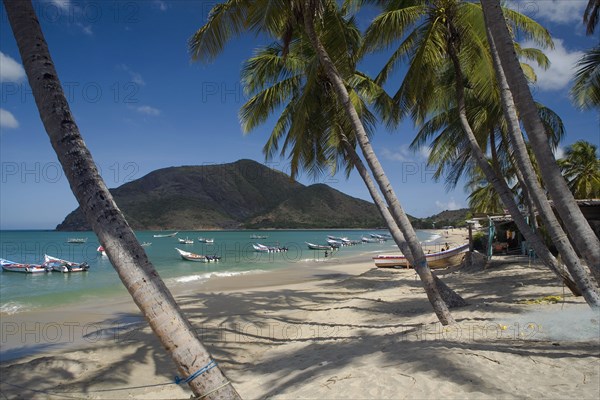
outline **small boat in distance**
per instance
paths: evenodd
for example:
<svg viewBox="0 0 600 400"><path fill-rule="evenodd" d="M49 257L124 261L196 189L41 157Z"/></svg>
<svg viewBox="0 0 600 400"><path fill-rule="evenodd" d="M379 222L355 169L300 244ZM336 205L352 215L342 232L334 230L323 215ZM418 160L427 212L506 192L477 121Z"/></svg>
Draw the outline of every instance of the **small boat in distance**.
<svg viewBox="0 0 600 400"><path fill-rule="evenodd" d="M461 262L465 252L470 248L468 243L447 250L426 254L426 258L429 268L443 268L456 265ZM407 268L412 267L404 255L379 255L373 258L374 262L377 267L403 267Z"/></svg>
<svg viewBox="0 0 600 400"><path fill-rule="evenodd" d="M212 244L214 243L214 239L212 238L207 238L199 237L198 240L198 242L203 243Z"/></svg>
<svg viewBox="0 0 600 400"><path fill-rule="evenodd" d="M106 253L104 248L102 247L104 246L99 246L97 249L97 251L100 255L105 256L106 256Z"/></svg>
<svg viewBox="0 0 600 400"><path fill-rule="evenodd" d="M64 260L54 257L48 255L44 255L44 264L42 264L46 269L54 271L66 273L71 272L81 272L89 270L89 265L86 263L77 263Z"/></svg>
<svg viewBox="0 0 600 400"><path fill-rule="evenodd" d="M174 237L180 232L174 232L176 233L168 234L156 234L152 236L155 238L161 238L170 237Z"/></svg>
<svg viewBox="0 0 600 400"><path fill-rule="evenodd" d="M88 238L68 238L67 241L67 243L76 244L84 244L86 243Z"/></svg>
<svg viewBox="0 0 600 400"><path fill-rule="evenodd" d="M363 243L377 243L381 242L380 240L375 238L371 238L365 237L363 236L361 239Z"/></svg>
<svg viewBox="0 0 600 400"><path fill-rule="evenodd" d="M179 243L184 244L192 244L195 242L191 239L189 239L186 237L185 239L179 238L178 239Z"/></svg>
<svg viewBox="0 0 600 400"><path fill-rule="evenodd" d="M142 247L147 247L153 244L150 242L144 242L142 243L141 244Z"/></svg>
<svg viewBox="0 0 600 400"><path fill-rule="evenodd" d="M18 263L4 259L0 259L0 264L4 271L12 272L29 273L35 273L48 272L48 269L41 265L35 264L24 264Z"/></svg>
<svg viewBox="0 0 600 400"><path fill-rule="evenodd" d="M250 237L250 239L267 239L268 237L269 236L265 235L252 234Z"/></svg>
<svg viewBox="0 0 600 400"><path fill-rule="evenodd" d="M305 242L310 250L332 250L332 246L328 245L322 245L314 244L307 242Z"/></svg>

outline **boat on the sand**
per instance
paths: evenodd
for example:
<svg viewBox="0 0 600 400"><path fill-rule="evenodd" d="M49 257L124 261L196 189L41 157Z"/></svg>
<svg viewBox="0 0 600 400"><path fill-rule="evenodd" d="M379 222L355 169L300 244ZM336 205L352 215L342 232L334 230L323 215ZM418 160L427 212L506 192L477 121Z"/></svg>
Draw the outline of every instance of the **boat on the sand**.
<svg viewBox="0 0 600 400"><path fill-rule="evenodd" d="M444 268L457 265L462 261L465 252L469 251L469 244L467 243L447 250L426 254L426 258L429 268ZM412 267L404 255L380 255L373 257L376 267L402 267L407 268Z"/></svg>

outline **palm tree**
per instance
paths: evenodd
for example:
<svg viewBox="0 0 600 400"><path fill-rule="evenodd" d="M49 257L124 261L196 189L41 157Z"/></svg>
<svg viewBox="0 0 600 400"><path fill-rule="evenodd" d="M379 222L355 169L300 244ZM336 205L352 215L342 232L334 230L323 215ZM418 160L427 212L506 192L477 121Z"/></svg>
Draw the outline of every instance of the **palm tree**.
<svg viewBox="0 0 600 400"><path fill-rule="evenodd" d="M585 10L583 20L586 25L586 33L591 36L594 32L595 28L598 23L600 14L600 0L589 0Z"/></svg>
<svg viewBox="0 0 600 400"><path fill-rule="evenodd" d="M471 153L464 153L458 163L475 162L499 195L522 233L549 267L566 282L568 277L543 243L540 237L530 230L506 182L488 162L481 148L481 138L487 138L488 129L478 129L479 137L472 128L466 103L465 85L474 92L473 98L483 99L483 103L500 104L493 100L494 93L489 82L493 80L493 65L486 56L489 52L486 43L479 39L485 28L480 7L476 4L447 0L433 3L418 1L400 4L392 4L386 12L376 18L367 32L367 39L377 44L372 47L387 45L396 38L401 37L410 26L418 24L416 29L407 35L392 57L410 56L410 66L396 97L399 101L410 106L411 111L417 122L431 110L445 107L442 94L449 71L454 74L456 115L465 134L461 141L468 144ZM583 269L578 267L578 260L571 248L569 263L578 274L574 274L578 285L588 285ZM512 12L510 17L543 39L545 32L536 32L534 23L525 17ZM587 300L592 304L598 303L595 291L583 289ZM484 116L477 118L476 122L485 128L490 120ZM568 251L568 241L557 235L555 240L563 240L565 253ZM492 129L499 119L492 118ZM468 81L462 71L463 67L467 71ZM422 17L425 22L418 25ZM385 67L393 64L390 60ZM444 55L449 56L450 64ZM421 74L424 69L427 73Z"/></svg>
<svg viewBox="0 0 600 400"><path fill-rule="evenodd" d="M597 282L600 282L600 241L593 231L579 208L562 175L549 145L544 127L535 108L535 104L522 70L515 55L513 41L505 21L504 14L498 0L481 0L486 24L494 41L509 88L514 98L519 115L527 133L540 168L545 185L564 224L576 247L585 259Z"/></svg>
<svg viewBox="0 0 600 400"><path fill-rule="evenodd" d="M184 317L175 300L148 259L145 253L101 178L90 153L84 143L66 100L38 20L30 0L4 0L4 4L42 121L74 194L116 271L155 333L177 366L179 373L187 378L211 363L211 356L200 342L188 320ZM193 379L188 383L195 395L199 396L209 392L209 398L240 398L231 385L222 386L227 380L219 368L215 367L204 373L201 379Z"/></svg>
<svg viewBox="0 0 600 400"><path fill-rule="evenodd" d="M274 43L256 52L254 56L245 62L242 71L242 82L250 98L240 111L240 117L245 134L250 132L267 119L274 110L283 109L264 148L264 152L268 160L280 147L280 142L284 142L281 151L283 157L289 150L292 178L302 168L309 171L315 177L328 167L334 171L343 167L348 174L354 166L364 181L392 236L402 251L412 263L413 257L404 237L386 206L361 159L355 152L356 140L348 121L311 47L306 45L306 41L298 40L290 43L284 55L283 46ZM370 134L375 118L367 108L367 103L376 104L376 109L387 110L393 106L393 102L381 88L361 73L355 72L354 76L348 80L351 97L366 129ZM444 301L451 307L463 306L465 301L434 276ZM357 50L359 35L348 34L349 38L355 39L350 47ZM349 21L348 30L359 32Z"/></svg>
<svg viewBox="0 0 600 400"><path fill-rule="evenodd" d="M578 62L573 86L571 90L571 95L576 105L582 109L600 108L600 46L596 46L586 52Z"/></svg>
<svg viewBox="0 0 600 400"><path fill-rule="evenodd" d="M586 141L580 140L567 147L565 153L565 157L559 160L559 164L568 183L569 187L576 199L587 199L600 198L600 160L597 155L597 146Z"/></svg>
<svg viewBox="0 0 600 400"><path fill-rule="evenodd" d="M396 222L402 231L415 261L415 268L422 281L429 299L438 317L443 324L453 323L454 321L437 287L436 282L427 265L426 258L408 218L402 208L371 146L365 129L346 88L343 76L351 76L353 65L349 57L345 33L338 28L344 25L336 2L332 0L314 1L295 1L287 3L264 0L254 2L230 0L214 7L207 23L197 31L190 41L193 59L209 60L216 56L230 37L246 29L267 33L276 38L282 39L286 50L292 38L301 33L303 26L319 62L349 122L357 141ZM335 56L331 57L322 44L320 35L325 38L325 42L333 45L328 49ZM318 18L324 28L317 33L314 27L314 18Z"/></svg>
<svg viewBox="0 0 600 400"><path fill-rule="evenodd" d="M490 31L486 29L490 49L494 63L497 79L500 89L505 118L508 124L508 135L511 141L511 146L514 150L517 168L528 184L527 190L540 214L545 226L553 242L562 256L567 267L578 283L590 305L596 305L590 300L594 297L590 295L594 290L597 296L597 286L594 281L589 279L580 261L579 257L573 248L567 236L563 230L548 201L544 191L538 181L538 176L533 166L522 135L516 109L496 48L495 43Z"/></svg>

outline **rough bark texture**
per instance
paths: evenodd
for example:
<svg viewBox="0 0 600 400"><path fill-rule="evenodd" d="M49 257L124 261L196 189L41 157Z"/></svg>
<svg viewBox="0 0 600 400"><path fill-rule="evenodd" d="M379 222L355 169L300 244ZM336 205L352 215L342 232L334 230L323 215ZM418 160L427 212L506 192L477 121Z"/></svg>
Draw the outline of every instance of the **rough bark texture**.
<svg viewBox="0 0 600 400"><path fill-rule="evenodd" d="M517 171L522 186L526 191L527 195L531 197L553 242L562 256L563 261L572 275L580 276L580 283L588 286L586 290L596 290L594 282L590 280L586 271L555 215L538 180L525 145L512 95L499 59L495 43L488 28L487 35L501 97L504 115L507 122L508 132L511 142L514 158L518 167Z"/></svg>
<svg viewBox="0 0 600 400"><path fill-rule="evenodd" d="M455 72L456 96L460 123L467 137L471 147L473 155L478 165L484 173L489 183L491 183L511 215L520 232L524 235L526 239L547 266L551 268L556 274L560 276L564 283L568 285L567 277L561 274L561 267L542 242L538 235L532 232L521 213L515 200L505 180L497 175L487 161L478 143L467 118L464 92L463 77L457 53L453 43L448 43L448 52L453 64ZM596 290L588 284L584 276L576 273L580 271L570 271L577 285L575 288L568 287L573 291L577 288L581 289L583 296L590 306L595 307L600 304L600 298Z"/></svg>
<svg viewBox="0 0 600 400"><path fill-rule="evenodd" d="M38 20L30 0L3 0L42 121L74 194L119 276L162 344L173 359L180 375L186 378L210 363L211 356L200 342L169 291L149 260L106 187L80 134L65 97ZM221 387L227 380L219 368L215 367L188 383L195 395L200 396L209 393L208 399L235 399L240 397L230 384ZM218 391L210 392L220 387Z"/></svg>
<svg viewBox="0 0 600 400"><path fill-rule="evenodd" d="M507 81L514 98L520 116L530 141L544 181L556 209L576 247L587 262L590 269L598 284L600 282L600 241L591 228L574 199L560 171L548 142L547 136L519 62L514 49L513 41L506 24L499 0L481 0L483 10L486 23L492 34Z"/></svg>
<svg viewBox="0 0 600 400"><path fill-rule="evenodd" d="M321 64L324 68L328 77L332 83L337 96L344 108L351 123L364 156L383 195L398 226L402 231L413 255L415 269L420 277L429 300L438 318L443 325L454 324L454 320L450 313L447 305L442 298L438 290L432 273L427 264L426 258L408 218L402 208L371 146L367 135L357 113L352 104L344 83L338 71L316 33L313 20L315 16L314 3L310 0L305 0L303 9L304 15L304 24L312 45L318 56Z"/></svg>
<svg viewBox="0 0 600 400"><path fill-rule="evenodd" d="M385 202L381 197L367 169L353 147L346 143L345 149L348 156L364 181L372 198L387 226L395 242L406 257L411 265L414 265L414 259L405 238L389 211ZM438 289L443 299L450 309L469 305L462 297L450 288L440 279L436 275L432 273Z"/></svg>

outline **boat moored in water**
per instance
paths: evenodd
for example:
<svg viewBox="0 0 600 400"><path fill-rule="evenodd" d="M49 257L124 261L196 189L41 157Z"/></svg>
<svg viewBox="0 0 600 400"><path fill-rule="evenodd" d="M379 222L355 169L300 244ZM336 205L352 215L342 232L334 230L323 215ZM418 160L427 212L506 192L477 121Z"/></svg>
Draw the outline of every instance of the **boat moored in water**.
<svg viewBox="0 0 600 400"><path fill-rule="evenodd" d="M199 243L213 244L214 243L214 239L212 238L207 238L199 237L198 240Z"/></svg>
<svg viewBox="0 0 600 400"><path fill-rule="evenodd" d="M44 263L42 264L46 269L54 271L66 273L73 272L81 272L89 270L89 265L86 263L77 263L64 260L54 257L48 255L44 255Z"/></svg>
<svg viewBox="0 0 600 400"><path fill-rule="evenodd" d="M176 233L168 234L154 234L153 237L156 238L174 237L180 232L174 232Z"/></svg>
<svg viewBox="0 0 600 400"><path fill-rule="evenodd" d="M87 243L87 238L68 238L67 241L67 243L74 244L83 244Z"/></svg>
<svg viewBox="0 0 600 400"><path fill-rule="evenodd" d="M186 237L185 239L179 238L178 239L179 243L184 244L192 244L195 242L191 239L189 239Z"/></svg>
<svg viewBox="0 0 600 400"><path fill-rule="evenodd" d="M183 259L189 261L208 263L208 262L219 261L222 257L214 255L212 256L201 255L175 248L182 258Z"/></svg>
<svg viewBox="0 0 600 400"><path fill-rule="evenodd" d="M332 250L332 246L330 245L320 245L307 242L305 242L310 250Z"/></svg>
<svg viewBox="0 0 600 400"><path fill-rule="evenodd" d="M41 265L35 264L24 264L11 261L4 259L0 259L0 264L3 270L9 272L31 273L35 273L48 272L47 268Z"/></svg>

